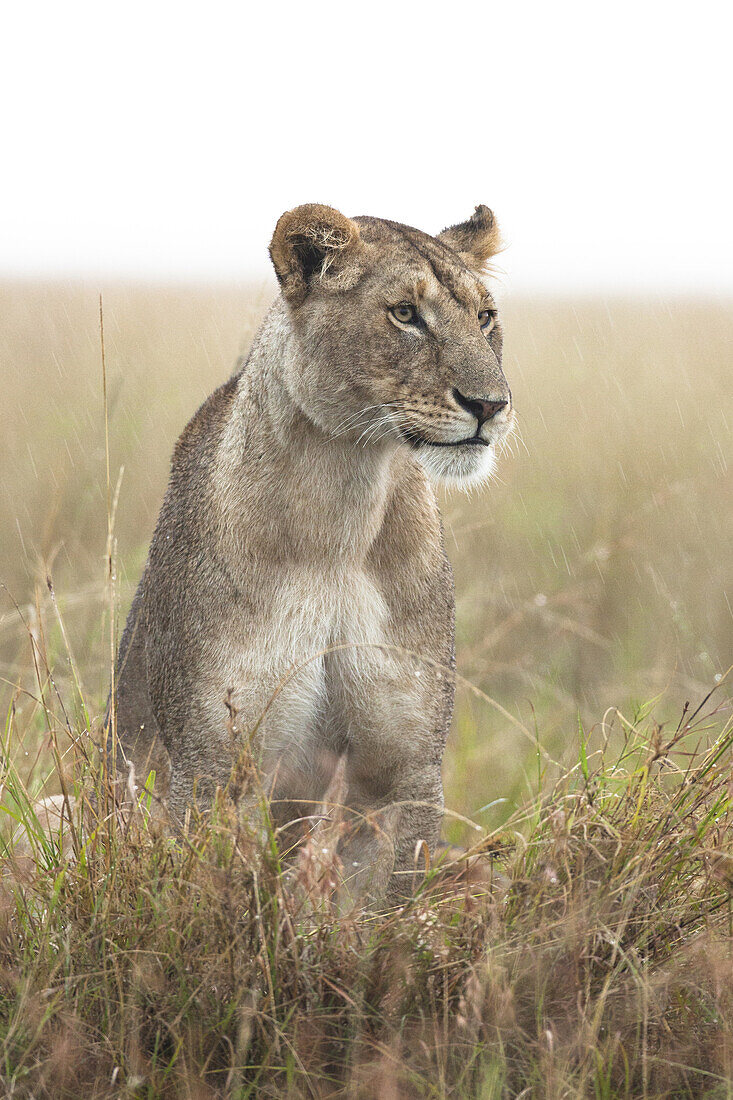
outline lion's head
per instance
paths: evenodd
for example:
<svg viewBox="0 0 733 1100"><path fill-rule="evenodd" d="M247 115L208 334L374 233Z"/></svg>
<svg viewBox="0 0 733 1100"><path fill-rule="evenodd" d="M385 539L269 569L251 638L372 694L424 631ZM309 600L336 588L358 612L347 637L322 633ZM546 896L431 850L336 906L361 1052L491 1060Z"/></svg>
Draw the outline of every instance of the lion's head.
<svg viewBox="0 0 733 1100"><path fill-rule="evenodd" d="M487 477L494 469L496 446L508 435L514 415L510 390L501 368L502 338L496 306L481 276L500 244L495 220L489 208L480 205L470 219L433 237L401 224L370 217L350 219L330 207L308 204L281 215L269 249L300 352L287 377L287 385L296 403L327 435L348 437L360 446L408 445L426 469L440 479L467 482Z"/></svg>

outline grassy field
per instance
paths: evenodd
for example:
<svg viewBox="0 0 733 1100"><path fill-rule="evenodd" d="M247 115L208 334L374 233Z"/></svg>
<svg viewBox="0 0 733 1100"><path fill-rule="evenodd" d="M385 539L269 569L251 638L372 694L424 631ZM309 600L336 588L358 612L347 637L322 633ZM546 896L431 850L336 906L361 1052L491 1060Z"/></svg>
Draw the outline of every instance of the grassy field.
<svg viewBox="0 0 733 1100"><path fill-rule="evenodd" d="M72 861L38 831L28 852L10 850L18 818L33 824L28 798L77 782L103 710L113 641L133 594L163 491L172 443L190 415L245 350L273 292L271 286L210 289L104 288L111 494L108 490L97 288L17 285L0 286L0 419L0 691L6 723L2 767L4 871L0 891L0 1078L8 1095L491 1097L733 1096L733 955L730 895L733 886L728 665L733 661L731 475L733 311L728 303L508 300L505 367L519 412L520 438L486 491L442 498L457 587L459 693L446 762L447 840L485 853L465 871L434 877L404 912L336 919L327 902L334 838L328 827L303 852L296 888L284 890L273 846L236 824L227 805L178 849L137 818L124 829L104 816L104 797L96 799L100 825L87 840L74 833ZM112 584L107 576L108 495L115 499Z"/></svg>

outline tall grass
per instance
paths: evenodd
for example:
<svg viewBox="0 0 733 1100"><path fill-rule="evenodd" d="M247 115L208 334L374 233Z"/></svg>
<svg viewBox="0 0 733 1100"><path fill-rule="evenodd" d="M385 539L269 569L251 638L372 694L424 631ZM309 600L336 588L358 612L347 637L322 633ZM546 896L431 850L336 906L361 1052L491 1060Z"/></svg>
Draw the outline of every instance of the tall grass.
<svg viewBox="0 0 733 1100"><path fill-rule="evenodd" d="M107 479L96 292L82 288L7 286L3 291L0 528L0 670L5 720L0 771L0 1076L8 1096L214 1096L503 1097L730 1096L732 1047L730 692L725 673L733 651L728 583L733 563L729 493L731 311L719 304L508 302L506 367L520 412L523 446L504 460L498 483L479 495L444 499L447 541L457 580L459 696L446 762L447 838L470 853L448 849L411 903L391 912L339 914L332 895L340 821L326 817L304 841L295 867L283 876L277 835L241 821L223 798L211 820L194 819L183 843L174 844L148 812L155 794L125 820L114 812L96 750L109 675L110 642L131 598L164 485L172 441L196 405L228 372L264 310L268 291L105 290L110 475ZM50 793L66 824L37 800Z"/></svg>
<svg viewBox="0 0 733 1100"><path fill-rule="evenodd" d="M569 771L547 785L540 763L538 795L494 830L475 829L468 853L447 853L408 903L385 913L339 912L336 904L338 817L325 812L304 839L294 867L283 876L276 833L242 820L223 795L211 817L194 817L185 836L175 843L142 806L124 818L115 812L94 754L77 735L69 747L52 717L48 735L67 761L63 776L78 796L65 826L48 829L9 756L16 716L9 716L0 782L5 793L4 874L0 891L0 1072L8 1096L176 1096L637 1097L733 1095L732 786L730 772L733 726L709 699L667 733L650 718L636 724L615 711L595 736L578 729L578 757Z"/></svg>

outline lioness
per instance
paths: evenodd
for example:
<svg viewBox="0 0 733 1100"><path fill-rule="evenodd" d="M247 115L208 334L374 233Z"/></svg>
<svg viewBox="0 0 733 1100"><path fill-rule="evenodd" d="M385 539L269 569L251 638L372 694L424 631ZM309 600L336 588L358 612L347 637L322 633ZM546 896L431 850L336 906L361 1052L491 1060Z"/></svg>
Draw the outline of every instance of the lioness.
<svg viewBox="0 0 733 1100"><path fill-rule="evenodd" d="M462 484L487 478L513 419L511 394L501 368L502 339L496 307L480 275L499 245L495 219L487 206L435 237L394 222L368 217L348 218L328 206L307 204L281 215L269 249L281 290L242 368L200 407L175 446L170 481L118 654L116 718L121 758L135 763L138 775L168 770L168 807L180 825L192 800L205 805L230 776L233 757L230 709L243 736L255 731L256 752L276 823L283 825L309 815L328 788L337 760L344 759L347 805L355 825L344 833L339 856L356 895L393 898L410 888L421 840L431 848L438 840L442 806L441 764L453 704L454 590L430 478Z"/></svg>

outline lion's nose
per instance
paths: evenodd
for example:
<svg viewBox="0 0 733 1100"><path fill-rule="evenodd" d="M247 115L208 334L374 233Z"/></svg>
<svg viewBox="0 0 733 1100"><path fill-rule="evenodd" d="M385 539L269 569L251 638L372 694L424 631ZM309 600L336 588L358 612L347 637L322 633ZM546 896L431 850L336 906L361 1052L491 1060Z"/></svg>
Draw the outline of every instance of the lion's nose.
<svg viewBox="0 0 733 1100"><path fill-rule="evenodd" d="M479 427L492 418L508 404L508 400L487 400L480 398L471 398L463 395L455 387L452 392L456 402L469 412L469 413L477 418Z"/></svg>

